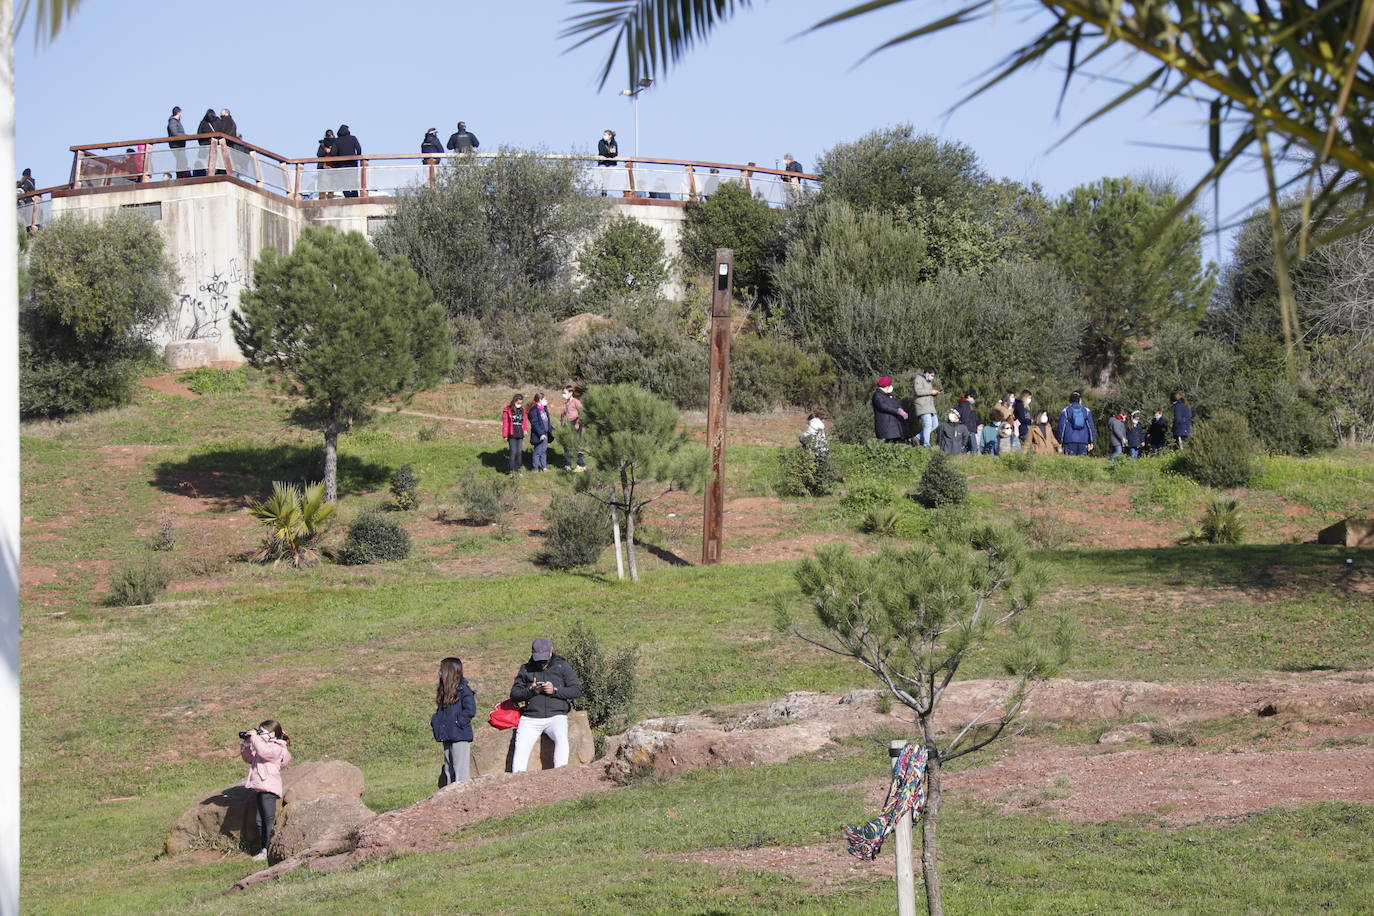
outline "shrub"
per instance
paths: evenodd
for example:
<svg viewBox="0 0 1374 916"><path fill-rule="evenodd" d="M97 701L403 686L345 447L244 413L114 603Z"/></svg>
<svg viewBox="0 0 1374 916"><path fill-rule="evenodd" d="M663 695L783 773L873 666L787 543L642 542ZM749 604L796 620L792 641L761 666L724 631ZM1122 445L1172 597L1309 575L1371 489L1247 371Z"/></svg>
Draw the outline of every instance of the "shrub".
<svg viewBox="0 0 1374 916"><path fill-rule="evenodd" d="M344 565L359 565L405 559L409 555L411 547L410 535L397 522L373 510L364 513L354 520L349 527L346 540L336 555L337 561Z"/></svg>
<svg viewBox="0 0 1374 916"><path fill-rule="evenodd" d="M854 408L841 411L836 415L834 426L835 438L838 443L857 445L873 440L873 421L872 412L866 408Z"/></svg>
<svg viewBox="0 0 1374 916"><path fill-rule="evenodd" d="M1192 480L1175 473L1164 472L1143 490L1131 498L1132 506L1136 511L1146 511L1157 505L1169 514L1177 515L1191 510L1198 501L1200 490Z"/></svg>
<svg viewBox="0 0 1374 916"><path fill-rule="evenodd" d="M742 333L731 342L730 402L732 410L743 413L764 412L783 405L810 406L827 401L832 397L835 378L828 358L806 352L795 345L783 340Z"/></svg>
<svg viewBox="0 0 1374 916"><path fill-rule="evenodd" d="M808 441L793 448L780 450L778 454L778 479L774 486L778 496L789 497L822 496L830 494L839 478L831 451L815 447Z"/></svg>
<svg viewBox="0 0 1374 916"><path fill-rule="evenodd" d="M964 503L968 497L968 488L963 475L953 467L949 457L942 452L934 451L921 477L916 491L913 495L916 500L928 508L933 508Z"/></svg>
<svg viewBox="0 0 1374 916"><path fill-rule="evenodd" d="M390 488L393 504L400 510L412 510L418 507L420 499L419 494L420 479L411 464L403 464L393 473L390 482Z"/></svg>
<svg viewBox="0 0 1374 916"><path fill-rule="evenodd" d="M1071 542L1073 537L1071 528L1055 515L1034 515L1017 518L1014 526L1028 544L1037 549L1055 550L1065 546Z"/></svg>
<svg viewBox="0 0 1374 916"><path fill-rule="evenodd" d="M654 228L632 217L620 215L609 218L598 236L581 251L578 257L579 270L585 282L581 296L587 310L602 314L611 313L623 318L638 316L653 308L670 276L670 264L661 234Z"/></svg>
<svg viewBox="0 0 1374 916"><path fill-rule="evenodd" d="M110 593L105 597L104 605L113 607L145 605L152 603L165 589L170 580L170 573L159 564L148 559L140 559L127 564L117 572L111 584Z"/></svg>
<svg viewBox="0 0 1374 916"><path fill-rule="evenodd" d="M613 655L603 650L599 638L579 622L557 643L560 652L576 672L582 688L582 696L572 701L573 705L587 713L590 727L603 735L626 724L636 691L636 668L638 660L638 648L633 646Z"/></svg>
<svg viewBox="0 0 1374 916"><path fill-rule="evenodd" d="M901 514L896 506L887 505L883 506L876 506L868 511L861 523L862 531L879 536L888 537L896 535Z"/></svg>
<svg viewBox="0 0 1374 916"><path fill-rule="evenodd" d="M901 513L896 526L896 535L904 539L913 540L934 540L950 537L957 537L970 526L973 520L971 511L967 504L954 504L935 509L920 510L910 505L910 511Z"/></svg>
<svg viewBox="0 0 1374 916"><path fill-rule="evenodd" d="M841 501L842 510L852 517L865 518L872 509L895 504L898 499L898 494L892 486L884 482L862 481L852 486Z"/></svg>
<svg viewBox="0 0 1374 916"><path fill-rule="evenodd" d="M319 483L302 488L293 484L274 482L272 495L265 500L250 502L247 508L269 531L260 548L249 558L256 562L271 562L274 566L285 560L298 569L318 562L318 553L313 547L322 532L322 526L332 514L335 507L334 503L325 501L325 484Z"/></svg>
<svg viewBox="0 0 1374 916"><path fill-rule="evenodd" d="M1197 424L1193 434L1187 441L1179 465L1181 472L1200 484L1217 488L1244 487L1255 475L1254 448L1248 424L1241 416L1228 412L1224 412Z"/></svg>
<svg viewBox="0 0 1374 916"><path fill-rule="evenodd" d="M164 520L150 542L149 546L151 550L158 552L169 552L175 548L175 529L169 520Z"/></svg>
<svg viewBox="0 0 1374 916"><path fill-rule="evenodd" d="M1239 503L1233 499L1214 499L1205 512L1201 523L1200 540L1210 544L1240 544L1243 537L1244 528L1240 520Z"/></svg>
<svg viewBox="0 0 1374 916"><path fill-rule="evenodd" d="M201 367L180 375L177 380L194 393L201 395L239 392L245 390L249 384L242 368L229 370L206 367Z"/></svg>
<svg viewBox="0 0 1374 916"><path fill-rule="evenodd" d="M515 478L480 472L470 467L459 479L457 487L457 497L465 510L467 519L477 525L503 524L515 507L518 490L518 485Z"/></svg>
<svg viewBox="0 0 1374 916"><path fill-rule="evenodd" d="M569 348L569 372L589 385L633 384L642 387L684 409L704 406L707 392L707 374L706 351L701 342L687 337L669 323L661 322L638 328L616 323L594 327L574 340Z"/></svg>
<svg viewBox="0 0 1374 916"><path fill-rule="evenodd" d="M839 458L843 472L847 477L876 477L901 481L917 479L930 462L931 450L870 439L855 447L846 447L840 451Z"/></svg>
<svg viewBox="0 0 1374 916"><path fill-rule="evenodd" d="M521 310L497 311L475 326L463 325L464 334L475 335L468 343L475 381L480 384L496 383L514 385L543 379L550 380L562 378L567 372L559 324L547 310L527 307Z"/></svg>
<svg viewBox="0 0 1374 916"><path fill-rule="evenodd" d="M543 514L546 525L543 534L544 550L537 556L537 562L551 569L564 570L593 565L607 545L613 542L609 512L606 506L584 492L555 497Z"/></svg>

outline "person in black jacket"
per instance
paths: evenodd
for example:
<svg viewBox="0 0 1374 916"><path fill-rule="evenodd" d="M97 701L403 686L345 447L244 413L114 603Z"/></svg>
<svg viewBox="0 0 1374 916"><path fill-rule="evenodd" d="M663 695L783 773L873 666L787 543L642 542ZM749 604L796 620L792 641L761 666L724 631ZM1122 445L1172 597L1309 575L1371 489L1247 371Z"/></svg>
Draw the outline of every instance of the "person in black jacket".
<svg viewBox="0 0 1374 916"><path fill-rule="evenodd" d="M1032 392L1024 388L1013 402L1013 414L1018 426L1018 434L1021 445L1023 448L1033 421L1029 408L1032 401Z"/></svg>
<svg viewBox="0 0 1374 916"><path fill-rule="evenodd" d="M953 456L965 454L971 450L969 433L957 410L950 410L947 415L947 420L937 428L937 440L940 450L946 454Z"/></svg>
<svg viewBox="0 0 1374 916"><path fill-rule="evenodd" d="M893 385L890 377L882 377L877 382L877 386L871 398L871 403L874 414L874 433L876 438L890 442L901 442L904 438L904 422L907 418L907 414L893 394Z"/></svg>
<svg viewBox="0 0 1374 916"><path fill-rule="evenodd" d="M186 155L183 151L187 141L183 139L172 139L168 141L168 148L178 151L173 154L175 162L175 175L178 179L190 177L190 172L187 168ZM178 106L174 106L167 122L166 136L174 138L179 137L184 137L186 133L181 121L181 115L182 109Z"/></svg>
<svg viewBox="0 0 1374 916"><path fill-rule="evenodd" d="M420 151L425 154L440 154L444 152L444 148L442 143L437 136L437 128L429 128L422 140ZM427 158L423 161L425 165L434 165L438 163L438 159L432 158Z"/></svg>
<svg viewBox="0 0 1374 916"><path fill-rule="evenodd" d="M1127 426L1126 441L1130 459L1138 459L1145 444L1145 428L1142 422L1142 413L1138 409L1131 413Z"/></svg>
<svg viewBox="0 0 1374 916"><path fill-rule="evenodd" d="M1184 444L1191 434L1193 421L1193 410L1182 392L1176 391L1172 393L1173 433L1179 448L1182 448Z"/></svg>
<svg viewBox="0 0 1374 916"><path fill-rule="evenodd" d="M608 129L603 132L603 136L598 142L598 149L599 165L608 167L617 165L616 157L618 153L618 147L615 131Z"/></svg>
<svg viewBox="0 0 1374 916"><path fill-rule="evenodd" d="M967 391L965 396L959 399L957 406L957 412L968 433L967 444L969 451L975 451L978 447L977 443L981 427L975 410L976 398L973 391Z"/></svg>
<svg viewBox="0 0 1374 916"><path fill-rule="evenodd" d="M363 151L360 143L356 137L352 135L349 127L345 124L340 126L335 142L335 156L348 157L360 156ZM357 168L359 164L357 159L335 162L333 168ZM356 198L360 195L357 189L343 191L343 196L347 198ZM351 177L345 180L348 184L356 183L357 179Z"/></svg>
<svg viewBox="0 0 1374 916"><path fill-rule="evenodd" d="M1151 456L1156 455L1167 446L1169 434L1169 427L1168 422L1163 416L1162 411L1156 409L1147 431L1147 439Z"/></svg>
<svg viewBox="0 0 1374 916"><path fill-rule="evenodd" d="M568 730L568 714L571 709L571 700L581 696L581 688L575 671L565 658L554 654L551 640L537 637L532 643L530 659L518 671L510 692L512 701L525 703L516 732L511 772L526 772L531 753L540 737L547 732L554 740L554 768L561 767L569 763L570 745Z"/></svg>
<svg viewBox="0 0 1374 916"><path fill-rule="evenodd" d="M218 117L213 109L208 109L200 121L196 130L197 134L204 134L219 132ZM202 177L207 175L207 170L202 168L192 170L192 177ZM197 140L198 145L202 147L210 146L211 139L202 137ZM200 164L205 164L203 159Z"/></svg>
<svg viewBox="0 0 1374 916"><path fill-rule="evenodd" d="M461 153L470 153L481 146L477 137L466 128L465 122L459 121L456 126L458 130L450 136L446 146L448 150Z"/></svg>

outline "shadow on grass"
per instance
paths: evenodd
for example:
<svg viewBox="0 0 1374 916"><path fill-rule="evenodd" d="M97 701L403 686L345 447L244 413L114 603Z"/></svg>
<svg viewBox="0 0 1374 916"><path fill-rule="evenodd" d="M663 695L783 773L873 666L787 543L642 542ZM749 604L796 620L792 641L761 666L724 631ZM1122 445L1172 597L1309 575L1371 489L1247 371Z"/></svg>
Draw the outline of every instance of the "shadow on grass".
<svg viewBox="0 0 1374 916"><path fill-rule="evenodd" d="M1323 586L1340 589L1368 583L1374 575L1374 549L1304 544L1277 545L1199 545L1153 548L1042 551L1041 556L1066 580L1100 581L1104 573L1117 582L1127 581L1164 586L1189 585L1222 585L1248 589L1263 590L1288 585Z"/></svg>
<svg viewBox="0 0 1374 916"><path fill-rule="evenodd" d="M155 468L152 484L165 492L213 501L219 511L229 511L242 505L246 499L263 497L270 492L273 481L300 483L317 481L323 478L323 446L282 445L255 447L248 446L212 447L199 451L180 461L165 461ZM338 493L342 495L375 489L389 480L390 468L346 454L340 454L337 461Z"/></svg>
<svg viewBox="0 0 1374 916"><path fill-rule="evenodd" d="M673 567L689 567L695 565L690 561L668 549L636 539L637 548L647 551L653 556Z"/></svg>

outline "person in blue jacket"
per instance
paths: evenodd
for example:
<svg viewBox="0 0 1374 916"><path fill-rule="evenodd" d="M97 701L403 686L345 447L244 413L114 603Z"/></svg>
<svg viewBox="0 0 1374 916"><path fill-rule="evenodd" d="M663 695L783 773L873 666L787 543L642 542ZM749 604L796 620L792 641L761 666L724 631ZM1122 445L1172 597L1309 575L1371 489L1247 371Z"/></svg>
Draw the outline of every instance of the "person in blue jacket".
<svg viewBox="0 0 1374 916"><path fill-rule="evenodd" d="M431 726L434 739L443 744L443 764L438 782L439 789L453 783L467 781L470 777L470 754L473 737L471 721L476 714L475 693L465 678L462 661L456 657L446 657L440 662L436 692L436 710L431 719Z"/></svg>
<svg viewBox="0 0 1374 916"><path fill-rule="evenodd" d="M1081 392L1073 391L1070 396L1070 403L1061 411L1056 430L1057 437L1062 445L1064 454L1083 456L1092 451L1096 437L1095 422L1090 410L1081 403Z"/></svg>
<svg viewBox="0 0 1374 916"><path fill-rule="evenodd" d="M547 449L553 438L553 433L546 396L541 392L535 395L534 402L528 412L529 433L533 450L532 467L535 472L548 472L547 457Z"/></svg>
<svg viewBox="0 0 1374 916"><path fill-rule="evenodd" d="M1192 432L1193 413L1192 409L1182 392L1176 391L1172 394L1173 424L1173 433L1177 444L1181 449Z"/></svg>

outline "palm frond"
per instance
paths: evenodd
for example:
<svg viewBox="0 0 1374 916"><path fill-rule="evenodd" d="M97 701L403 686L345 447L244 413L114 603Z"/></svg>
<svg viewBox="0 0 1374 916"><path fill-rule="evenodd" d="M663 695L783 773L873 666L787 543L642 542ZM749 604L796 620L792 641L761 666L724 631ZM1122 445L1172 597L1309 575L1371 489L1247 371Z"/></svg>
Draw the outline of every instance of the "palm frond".
<svg viewBox="0 0 1374 916"><path fill-rule="evenodd" d="M15 32L22 30L32 9L34 16L35 42L50 41L55 38L66 23L75 13L82 0L21 0L15 19Z"/></svg>

